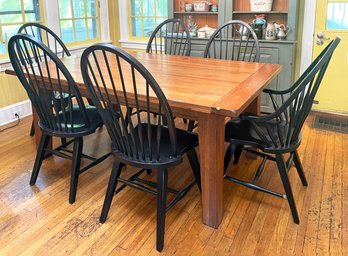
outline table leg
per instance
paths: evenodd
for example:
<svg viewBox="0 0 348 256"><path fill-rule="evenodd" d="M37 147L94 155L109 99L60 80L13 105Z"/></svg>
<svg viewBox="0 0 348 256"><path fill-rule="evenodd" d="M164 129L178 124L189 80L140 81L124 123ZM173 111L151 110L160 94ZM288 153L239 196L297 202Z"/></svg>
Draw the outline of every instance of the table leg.
<svg viewBox="0 0 348 256"><path fill-rule="evenodd" d="M245 109L245 112L248 113L256 115L260 115L261 113L261 96L258 96L255 100L251 102L249 106Z"/></svg>
<svg viewBox="0 0 348 256"><path fill-rule="evenodd" d="M223 217L223 183L224 161L224 138L225 120L224 116L213 114L204 114L198 118L198 131L199 141L200 163L201 172L202 194L203 220L204 224L214 228L217 228L221 222Z"/></svg>
<svg viewBox="0 0 348 256"><path fill-rule="evenodd" d="M38 148L40 141L42 133L40 128L38 124L39 118L39 117L34 107L32 107L32 112L34 128L35 133L36 147ZM52 139L51 139L47 147L48 148L52 149Z"/></svg>

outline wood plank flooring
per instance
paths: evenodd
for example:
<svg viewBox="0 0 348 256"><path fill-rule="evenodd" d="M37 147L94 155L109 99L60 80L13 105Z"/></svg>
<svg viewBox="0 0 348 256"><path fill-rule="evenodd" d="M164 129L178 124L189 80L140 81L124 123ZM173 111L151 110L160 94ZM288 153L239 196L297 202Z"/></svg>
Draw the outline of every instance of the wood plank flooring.
<svg viewBox="0 0 348 256"><path fill-rule="evenodd" d="M0 133L0 255L158 255L155 248L156 202L153 196L133 189L127 188L115 197L106 224L100 224L98 220L101 209L112 164L111 157L98 166L81 175L78 187L76 204L70 205L68 201L71 162L54 156L45 160L35 186L28 186L36 151L34 138L29 137L31 118L24 118L18 126ZM303 140L299 152L309 184L307 188L303 187L293 167L289 173L300 217L300 225L294 224L287 201L224 181L224 203L225 213L221 226L215 230L202 224L202 211L199 191L195 186L183 200L176 205L167 215L164 255L348 255L348 135L311 128L312 116L306 122L303 132ZM83 152L97 156L109 150L109 143L105 127L86 139ZM183 164L169 171L170 185L176 189L193 179L186 157ZM239 178L250 179L260 160L247 159L244 155L238 165L230 165L229 171ZM259 183L283 192L274 163L269 162ZM128 176L136 170L128 167L122 175Z"/></svg>

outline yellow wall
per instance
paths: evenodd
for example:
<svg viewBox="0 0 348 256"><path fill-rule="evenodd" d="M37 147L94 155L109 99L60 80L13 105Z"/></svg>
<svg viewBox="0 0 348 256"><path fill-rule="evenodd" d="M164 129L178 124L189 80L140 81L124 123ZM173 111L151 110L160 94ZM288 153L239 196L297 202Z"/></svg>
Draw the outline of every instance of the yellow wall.
<svg viewBox="0 0 348 256"><path fill-rule="evenodd" d="M10 76L3 73L0 73L0 108L13 104L23 101L27 99L27 95L21 84L15 76Z"/></svg>

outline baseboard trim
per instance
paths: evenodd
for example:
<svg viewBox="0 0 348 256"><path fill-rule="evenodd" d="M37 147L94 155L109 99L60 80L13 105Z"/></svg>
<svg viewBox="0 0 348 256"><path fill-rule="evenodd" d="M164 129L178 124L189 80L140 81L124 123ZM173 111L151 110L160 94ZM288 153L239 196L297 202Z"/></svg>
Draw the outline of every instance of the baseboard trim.
<svg viewBox="0 0 348 256"><path fill-rule="evenodd" d="M317 115L328 117L337 117L341 118L348 119L348 113L344 113L332 112L316 110L311 110L311 113Z"/></svg>
<svg viewBox="0 0 348 256"><path fill-rule="evenodd" d="M14 104L1 108L0 109L0 126L5 125L12 122L17 120L16 116L15 118L15 113L19 113L18 114L20 118L31 115L32 113L32 109L31 105L30 100L26 100L21 102Z"/></svg>

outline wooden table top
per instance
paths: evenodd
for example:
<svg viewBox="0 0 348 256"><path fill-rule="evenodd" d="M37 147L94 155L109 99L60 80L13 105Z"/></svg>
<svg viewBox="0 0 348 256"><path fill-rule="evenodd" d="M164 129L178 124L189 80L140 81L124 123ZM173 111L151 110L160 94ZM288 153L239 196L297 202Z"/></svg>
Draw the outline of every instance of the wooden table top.
<svg viewBox="0 0 348 256"><path fill-rule="evenodd" d="M157 54L150 54L142 52L131 52L131 54L141 62L150 72L156 80L166 96L171 107L181 109L188 109L195 112L208 113L214 112L225 116L234 117L239 115L253 100L259 96L262 91L274 78L281 70L281 66L277 64L253 63L234 61L165 55ZM80 90L85 94L86 90L82 77L80 69L80 56L75 55L63 58L62 61L72 75ZM13 71L7 70L10 75Z"/></svg>

